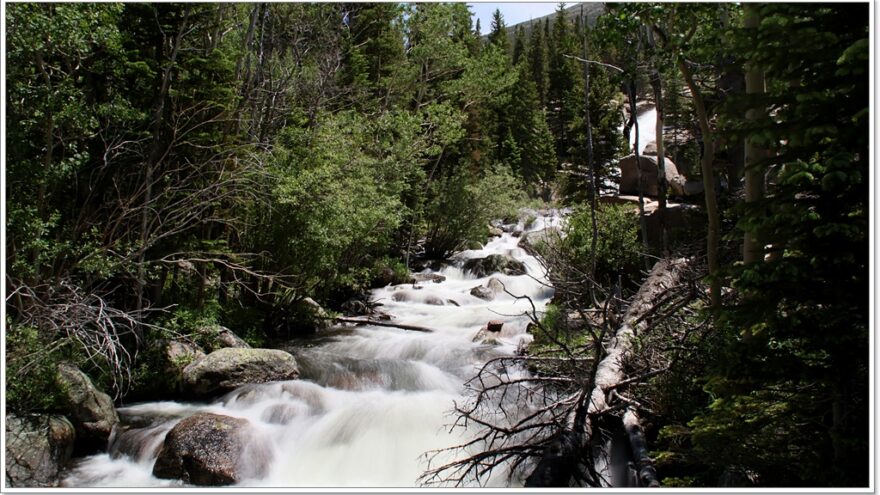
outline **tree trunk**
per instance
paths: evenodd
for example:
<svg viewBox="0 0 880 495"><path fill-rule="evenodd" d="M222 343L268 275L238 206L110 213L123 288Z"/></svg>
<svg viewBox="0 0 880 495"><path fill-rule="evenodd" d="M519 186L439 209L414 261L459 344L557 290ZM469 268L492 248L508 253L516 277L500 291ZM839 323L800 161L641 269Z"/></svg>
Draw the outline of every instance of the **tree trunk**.
<svg viewBox="0 0 880 495"><path fill-rule="evenodd" d="M631 78L628 85L629 100L630 102L630 111L633 124L635 137L633 145L633 151L635 158L637 173L638 197L639 221L643 246L646 253L648 250L648 237L647 224L644 211L644 183L642 175L639 148L639 127L636 100L637 96L635 80ZM649 266L648 258L645 258L646 270Z"/></svg>
<svg viewBox="0 0 880 495"><path fill-rule="evenodd" d="M665 153L663 137L664 115L662 100L662 82L659 69L652 70L651 83L655 102L656 122L655 130L656 138L657 159L658 173L658 211L661 236L661 240L662 254L668 255L668 238L666 229L667 183L667 179L665 175Z"/></svg>
<svg viewBox="0 0 880 495"><path fill-rule="evenodd" d="M653 461L648 452L647 444L637 411L632 407L628 407L622 418L622 422L629 441L632 457L635 464L636 472L639 486L650 487L658 487L660 486L656 471L653 465Z"/></svg>
<svg viewBox="0 0 880 495"><path fill-rule="evenodd" d="M757 164L763 156L763 150L755 144L754 139L746 138L745 149L745 203L759 202L763 197L765 188L763 171ZM752 230L745 229L743 244L743 263L748 264L763 261L763 246ZM746 69L745 82L747 94L761 94L765 92L765 83L763 71L758 67L752 64L748 64ZM745 2L743 6L744 14L744 28L756 31L760 21L758 5ZM755 121L763 119L766 115L765 109L758 107L754 107L747 110L746 117L747 121Z"/></svg>
<svg viewBox="0 0 880 495"><path fill-rule="evenodd" d="M677 59L677 65L693 97L703 141L703 154L701 158L701 169L703 177L704 192L708 221L707 248L707 254L710 288L710 299L712 308L716 310L721 307L721 283L719 271L719 258L720 215L718 210L715 187L715 179L713 167L714 159L714 149L713 136L710 129L707 110L700 91L696 85L691 71L683 57L679 55Z"/></svg>
<svg viewBox="0 0 880 495"><path fill-rule="evenodd" d="M582 39L584 76L584 98L586 145L586 156L588 176L592 234L590 252L590 270L589 275L591 281L595 279L596 265L596 255L598 232L596 209L597 209L597 183L594 164L591 117L589 101L590 89L590 64L586 62L589 58L588 53L587 26L582 4L581 9L581 25L584 30ZM590 298L596 303L594 284L590 283L589 287Z"/></svg>

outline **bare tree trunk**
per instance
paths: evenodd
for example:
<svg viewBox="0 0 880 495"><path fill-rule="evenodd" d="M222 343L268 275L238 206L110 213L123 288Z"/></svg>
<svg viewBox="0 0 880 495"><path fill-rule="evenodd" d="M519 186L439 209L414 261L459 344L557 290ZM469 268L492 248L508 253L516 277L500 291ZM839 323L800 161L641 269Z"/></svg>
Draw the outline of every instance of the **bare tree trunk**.
<svg viewBox="0 0 880 495"><path fill-rule="evenodd" d="M715 188L715 177L713 168L714 158L714 149L713 136L709 125L708 114L702 95L693 78L693 74L683 57L679 55L677 61L679 69L693 97L699 124L703 139L703 154L701 158L701 168L703 179L705 201L708 219L707 254L710 283L710 299L712 308L718 310L721 305L721 283L719 269L720 214L718 209Z"/></svg>
<svg viewBox="0 0 880 495"><path fill-rule="evenodd" d="M589 101L590 89L590 64L584 61L584 99L587 164L592 234L590 252L590 270L589 275L591 280L589 291L590 297L595 304L597 304L593 282L595 278L596 266L596 255L598 232L596 209L597 209L597 183L594 164L591 117ZM588 51L587 26L582 4L580 13L583 30L582 40L583 60L589 60Z"/></svg>
<svg viewBox="0 0 880 495"><path fill-rule="evenodd" d="M622 422L628 438L636 470L639 486L652 487L659 487L660 485L653 462L648 452L647 444L638 414L637 410L630 406L623 415Z"/></svg>
<svg viewBox="0 0 880 495"><path fill-rule="evenodd" d="M652 73L651 78L651 85L655 102L656 124L655 128L657 155L658 177L658 211L661 237L662 254L668 254L668 239L666 227L667 187L667 179L665 173L665 152L663 136L664 118L664 114L662 100L662 82L659 70L655 69Z"/></svg>
<svg viewBox="0 0 880 495"><path fill-rule="evenodd" d="M750 203L760 201L763 197L765 188L763 171L756 164L763 156L763 150L755 144L753 139L747 137L745 149L745 202ZM763 260L763 246L753 231L746 229L744 234L743 249L743 260L745 264L755 263ZM763 71L754 65L748 64L745 76L746 94L761 94L765 92L765 83ZM757 30L760 20L757 4L745 3L743 7L744 15L744 28L751 30ZM766 114L764 109L759 107L749 108L746 114L746 120L751 121L761 120Z"/></svg>
<svg viewBox="0 0 880 495"><path fill-rule="evenodd" d="M154 172L161 162L166 152L166 146L164 133L165 117L165 104L171 85L171 79L187 25L189 17L189 9L184 10L184 16L174 40L172 51L167 60L162 59L166 40L164 34L157 48L156 54L160 64L165 63L158 91L153 101L151 116L152 142L144 173L145 189L141 215L141 226L136 288L137 306L137 312L141 313L144 308L144 288L146 283L145 260L149 235L149 223L152 199L152 188L154 180Z"/></svg>
<svg viewBox="0 0 880 495"><path fill-rule="evenodd" d="M637 95L635 82L634 78L629 80L628 87L630 106L630 111L633 124L635 137L633 145L633 151L635 158L637 173L638 197L639 220L643 247L646 253L648 250L648 237L647 224L644 211L644 181L642 175L639 147L640 143L639 127L636 101ZM646 269L650 268L646 257L644 260Z"/></svg>

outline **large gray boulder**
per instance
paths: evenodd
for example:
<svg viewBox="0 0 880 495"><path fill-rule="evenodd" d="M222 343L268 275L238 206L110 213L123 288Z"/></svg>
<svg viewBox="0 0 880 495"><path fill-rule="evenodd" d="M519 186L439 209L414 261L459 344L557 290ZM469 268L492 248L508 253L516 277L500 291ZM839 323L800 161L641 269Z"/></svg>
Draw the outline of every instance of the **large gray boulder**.
<svg viewBox="0 0 880 495"><path fill-rule="evenodd" d="M76 428L77 436L77 444L88 451L105 449L113 427L120 421L112 400L107 394L96 389L88 376L75 366L68 363L60 363L56 369L55 381L60 390L62 399L66 402L72 422Z"/></svg>
<svg viewBox="0 0 880 495"><path fill-rule="evenodd" d="M171 429L166 436L153 468L153 476L164 479L178 479L190 484L205 486L220 486L238 483L246 473L242 471L248 467L243 461L251 461L244 455L249 422L244 419L209 413L200 413L184 419Z"/></svg>
<svg viewBox="0 0 880 495"><path fill-rule="evenodd" d="M299 375L299 369L293 356L286 352L272 349L234 348L224 348L213 352L183 369L183 381L184 389L200 396L207 396L225 393L245 384L296 379Z"/></svg>
<svg viewBox="0 0 880 495"><path fill-rule="evenodd" d="M619 193L622 195L639 194L639 169L636 165L636 158L634 154L623 158L619 163L621 174ZM639 161L644 187L643 194L652 197L658 196L658 159L656 155L639 155ZM670 158L666 157L664 161L665 176L673 195L684 195L686 178L679 173L677 168Z"/></svg>
<svg viewBox="0 0 880 495"><path fill-rule="evenodd" d="M75 437L75 429L71 422L64 417L59 415L22 417L6 414L6 438L5 479L6 487L17 488L54 487L58 485L60 472L71 458Z"/></svg>
<svg viewBox="0 0 880 495"><path fill-rule="evenodd" d="M509 256L494 254L483 258L473 258L466 261L463 266L464 270L472 273L478 277L483 277L495 273L502 273L508 275L524 275L526 271L523 263Z"/></svg>

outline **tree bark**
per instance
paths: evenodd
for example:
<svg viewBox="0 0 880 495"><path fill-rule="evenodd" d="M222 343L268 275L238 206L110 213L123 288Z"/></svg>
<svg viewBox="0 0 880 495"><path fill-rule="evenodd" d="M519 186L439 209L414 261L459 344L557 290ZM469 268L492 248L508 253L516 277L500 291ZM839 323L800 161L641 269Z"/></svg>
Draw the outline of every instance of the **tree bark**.
<svg viewBox="0 0 880 495"><path fill-rule="evenodd" d="M720 216L718 209L715 188L715 178L713 166L714 160L714 149L713 136L709 125L708 114L702 95L694 80L693 75L682 55L678 55L677 60L677 65L693 97L703 141L703 154L701 158L701 169L703 177L704 194L708 220L707 249L707 255L710 284L710 299L712 308L718 310L721 305L721 284L719 270L719 258Z"/></svg>
<svg viewBox="0 0 880 495"><path fill-rule="evenodd" d="M636 471L639 486L650 487L659 487L660 485L653 462L648 452L647 444L637 411L632 407L628 407L622 418L622 423L628 438Z"/></svg>
<svg viewBox="0 0 880 495"><path fill-rule="evenodd" d="M765 188L763 170L756 165L763 156L764 151L756 144L752 138L746 138L745 149L745 203L752 203L760 201L763 197ZM763 246L753 231L746 229L744 233L743 248L743 263L748 264L763 261ZM746 93L750 95L765 93L765 83L763 71L753 64L747 64L745 79ZM760 22L760 17L757 4L745 3L743 7L744 15L744 27L748 30L756 31ZM752 107L746 112L746 121L755 121L763 119L766 115L766 111L760 107Z"/></svg>
<svg viewBox="0 0 880 495"><path fill-rule="evenodd" d="M430 333L434 331L429 328L420 326L395 323L388 321L382 321L360 318L340 317L336 317L332 320L342 323L353 323L357 325L370 325L383 327L400 328L400 329Z"/></svg>
<svg viewBox="0 0 880 495"><path fill-rule="evenodd" d="M662 98L662 82L660 73L658 69L653 69L651 76L651 84L655 101L656 123L655 127L657 156L658 176L658 211L661 236L661 242L662 252L664 255L668 254L668 238L666 229L667 183L667 179L665 175L665 153L663 137L664 117Z"/></svg>

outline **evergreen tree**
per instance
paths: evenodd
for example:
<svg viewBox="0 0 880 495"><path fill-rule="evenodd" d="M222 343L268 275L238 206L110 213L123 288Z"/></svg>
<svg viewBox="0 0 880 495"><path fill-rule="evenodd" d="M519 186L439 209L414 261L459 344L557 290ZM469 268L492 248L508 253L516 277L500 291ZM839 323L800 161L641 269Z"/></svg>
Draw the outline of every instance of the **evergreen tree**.
<svg viewBox="0 0 880 495"><path fill-rule="evenodd" d="M489 44L498 47L506 56L510 51L510 45L507 33L507 29L503 19L503 16L498 8L493 14L491 26L491 31L488 37Z"/></svg>
<svg viewBox="0 0 880 495"><path fill-rule="evenodd" d="M548 84L547 75L547 51L546 38L542 35L542 31L539 26L534 26L531 31L528 46L528 60L529 76L534 83L540 103L543 108L547 108L547 88Z"/></svg>

